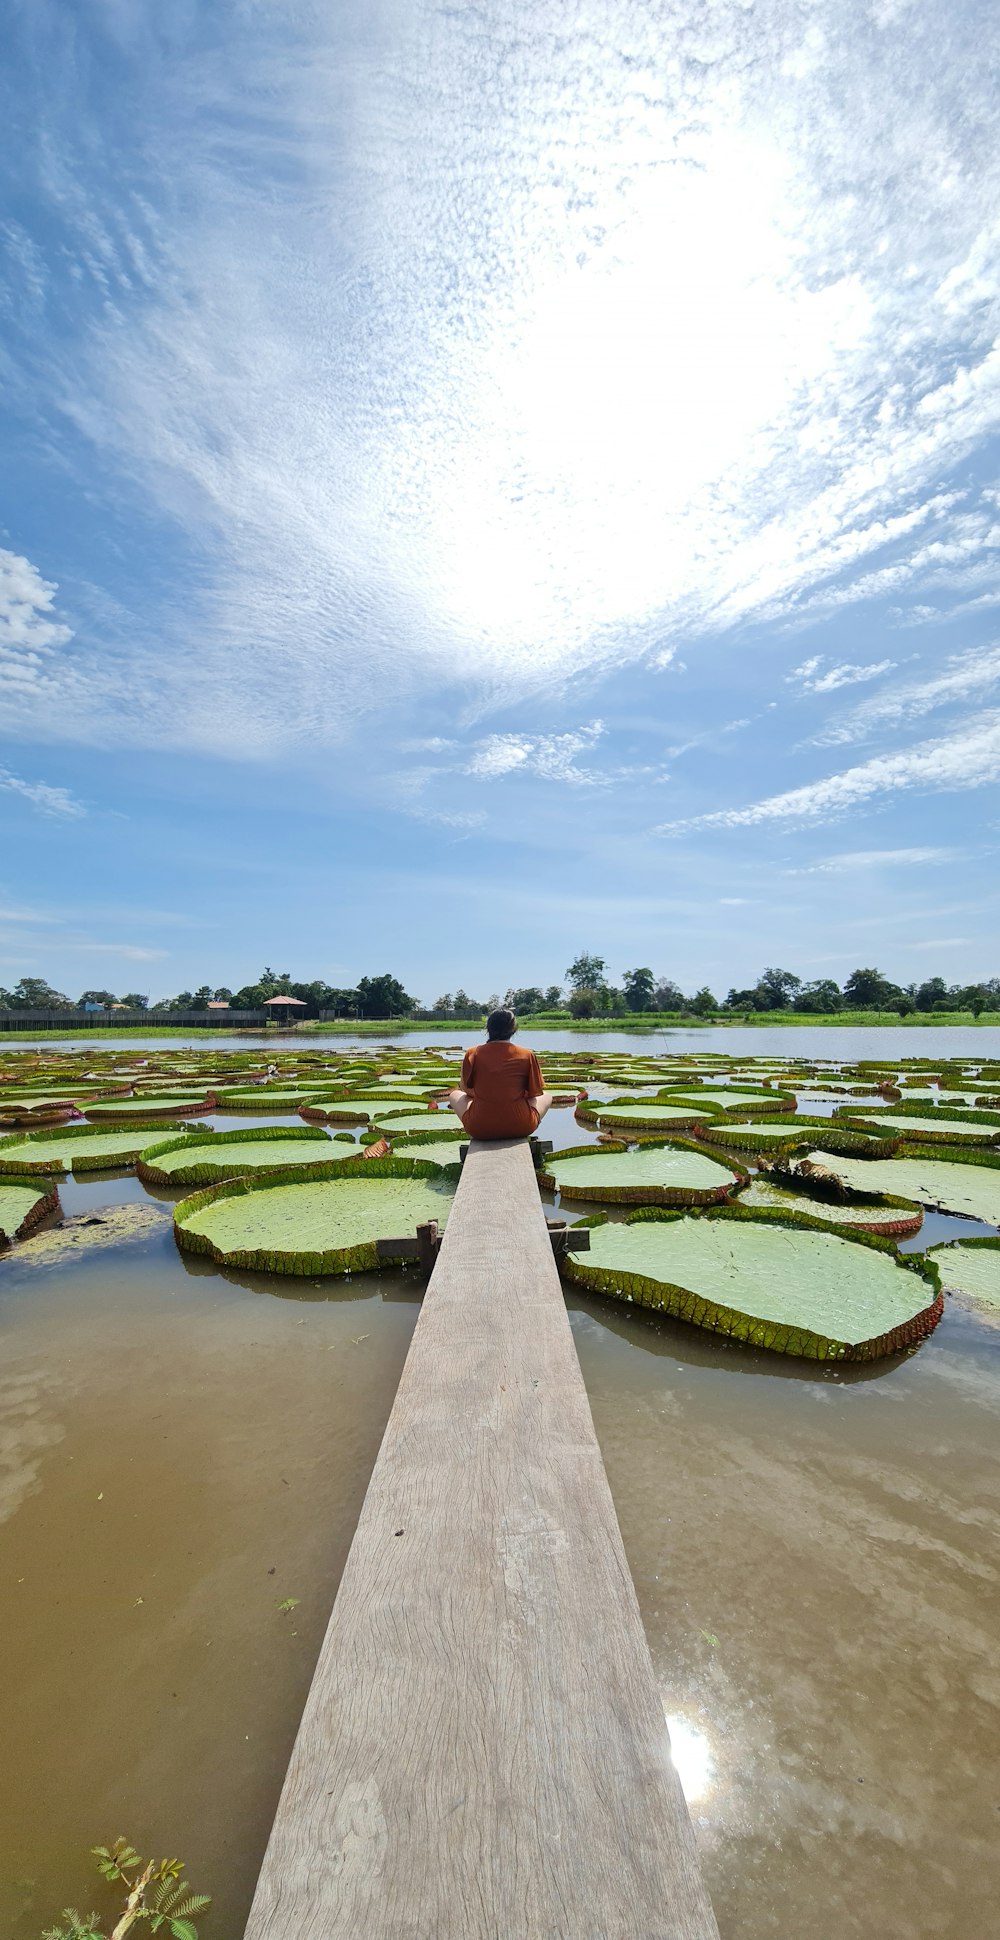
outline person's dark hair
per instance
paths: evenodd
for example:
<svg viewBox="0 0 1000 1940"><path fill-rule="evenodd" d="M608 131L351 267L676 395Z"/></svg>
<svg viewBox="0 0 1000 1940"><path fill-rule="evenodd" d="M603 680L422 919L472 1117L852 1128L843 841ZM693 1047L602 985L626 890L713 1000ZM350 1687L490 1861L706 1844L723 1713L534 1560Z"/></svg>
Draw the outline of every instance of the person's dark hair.
<svg viewBox="0 0 1000 1940"><path fill-rule="evenodd" d="M513 1036L517 1028L516 1014L510 1008L498 1008L489 1014L486 1021L487 1034L490 1040L507 1040Z"/></svg>

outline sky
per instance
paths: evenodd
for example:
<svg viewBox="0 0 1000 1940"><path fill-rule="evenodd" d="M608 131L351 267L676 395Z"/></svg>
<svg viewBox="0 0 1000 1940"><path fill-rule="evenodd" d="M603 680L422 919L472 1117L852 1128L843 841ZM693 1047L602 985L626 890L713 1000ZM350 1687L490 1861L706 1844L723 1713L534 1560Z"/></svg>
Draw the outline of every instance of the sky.
<svg viewBox="0 0 1000 1940"><path fill-rule="evenodd" d="M38 973L69 993L241 985L268 964L340 986L388 968L419 998L558 980L581 949L721 994L774 962L816 979L873 963L901 982L1000 975L996 862L1000 841L1000 12L975 0L441 0L0 0L0 985Z"/></svg>

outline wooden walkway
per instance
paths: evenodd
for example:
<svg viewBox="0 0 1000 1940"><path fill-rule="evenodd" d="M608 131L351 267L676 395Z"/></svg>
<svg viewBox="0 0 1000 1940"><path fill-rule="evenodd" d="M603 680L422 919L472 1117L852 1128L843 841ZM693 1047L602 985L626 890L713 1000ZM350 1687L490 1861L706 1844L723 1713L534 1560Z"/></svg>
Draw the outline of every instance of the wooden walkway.
<svg viewBox="0 0 1000 1940"><path fill-rule="evenodd" d="M670 1756L664 1717L525 1143L471 1146L360 1518L303 1716L246 1932L246 1940L719 1940L698 1868L688 1814Z"/></svg>

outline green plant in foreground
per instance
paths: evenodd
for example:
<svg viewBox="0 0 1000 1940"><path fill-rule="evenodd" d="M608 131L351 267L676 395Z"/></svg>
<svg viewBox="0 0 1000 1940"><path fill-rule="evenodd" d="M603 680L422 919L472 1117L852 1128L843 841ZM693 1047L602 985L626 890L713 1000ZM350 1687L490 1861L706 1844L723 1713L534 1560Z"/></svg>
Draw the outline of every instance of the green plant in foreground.
<svg viewBox="0 0 1000 1940"><path fill-rule="evenodd" d="M108 1936L96 1912L83 1917L73 1908L64 1909L61 1925L47 1929L41 1940L122 1940L138 1922L145 1922L153 1934L163 1929L175 1940L199 1940L192 1916L207 1909L211 1897L192 1893L183 1877L183 1862L176 1858L144 1861L127 1840L119 1836L111 1847L101 1846L90 1849L103 1879L128 1889L123 1911Z"/></svg>

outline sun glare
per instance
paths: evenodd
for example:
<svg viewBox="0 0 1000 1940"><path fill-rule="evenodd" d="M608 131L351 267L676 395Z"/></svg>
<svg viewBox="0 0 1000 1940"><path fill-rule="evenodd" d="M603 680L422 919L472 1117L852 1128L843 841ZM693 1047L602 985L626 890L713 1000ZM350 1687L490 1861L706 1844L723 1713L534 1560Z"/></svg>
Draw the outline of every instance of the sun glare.
<svg viewBox="0 0 1000 1940"><path fill-rule="evenodd" d="M685 1799L689 1805L703 1799L710 1790L714 1781L715 1767L709 1742L704 1733L682 1716L667 1714L666 1720L670 1737L672 1760L677 1771Z"/></svg>

